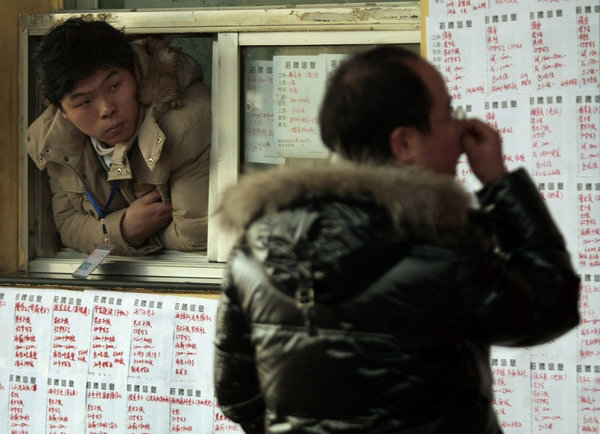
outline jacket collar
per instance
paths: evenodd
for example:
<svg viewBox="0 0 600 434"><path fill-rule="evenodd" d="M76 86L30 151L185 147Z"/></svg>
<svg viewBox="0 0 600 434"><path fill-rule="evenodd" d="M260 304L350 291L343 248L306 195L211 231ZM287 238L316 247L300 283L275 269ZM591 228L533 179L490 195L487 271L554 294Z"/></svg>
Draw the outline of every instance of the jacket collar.
<svg viewBox="0 0 600 434"><path fill-rule="evenodd" d="M368 194L379 205L388 211L394 222L400 226L420 227L426 232L431 233L463 227L466 222L468 214L473 207L472 197L450 176L437 174L422 169L404 168L396 165L376 166L336 163L310 169L304 168L300 169L285 167L269 170L243 177L237 185L229 188L225 193L217 212L220 213L220 222L224 229L233 231L240 235L254 220L262 215L275 212L292 204L308 194L325 193L344 196Z"/></svg>

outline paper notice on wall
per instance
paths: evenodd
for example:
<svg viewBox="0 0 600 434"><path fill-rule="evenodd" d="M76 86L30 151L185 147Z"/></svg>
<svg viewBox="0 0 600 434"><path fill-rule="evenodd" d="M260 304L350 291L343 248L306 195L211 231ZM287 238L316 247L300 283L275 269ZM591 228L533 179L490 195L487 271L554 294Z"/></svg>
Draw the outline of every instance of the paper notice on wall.
<svg viewBox="0 0 600 434"><path fill-rule="evenodd" d="M119 379L124 383L127 377L131 341L133 310L133 297L126 293L97 292L93 292L93 313L89 373L94 376L106 376Z"/></svg>
<svg viewBox="0 0 600 434"><path fill-rule="evenodd" d="M577 366L578 380L578 389L577 394L579 402L577 424L579 428L579 433L591 433L600 432L600 399L598 398L600 395L600 361L593 364L588 363L581 364Z"/></svg>
<svg viewBox="0 0 600 434"><path fill-rule="evenodd" d="M216 312L218 304L218 300L212 300L192 298L179 298L175 304L174 311L174 345L171 376L172 380L197 384L205 390L208 386L213 384L213 369L214 347L213 343L216 330Z"/></svg>
<svg viewBox="0 0 600 434"><path fill-rule="evenodd" d="M46 434L81 433L86 432L86 377L75 372L53 376L47 378L47 398L46 421Z"/></svg>
<svg viewBox="0 0 600 434"><path fill-rule="evenodd" d="M501 426L505 434L516 434L529 433L531 425L531 398L529 354L527 350L498 347L492 347L491 364L493 376L494 407Z"/></svg>
<svg viewBox="0 0 600 434"><path fill-rule="evenodd" d="M567 433L572 432L573 422L577 416L577 401L572 398L577 392L577 380L576 365L573 357L568 361L553 357L531 356L532 409L532 432L548 432Z"/></svg>
<svg viewBox="0 0 600 434"><path fill-rule="evenodd" d="M133 307L131 343L129 365L129 378L163 379L169 378L173 353L174 325L174 313L175 298L166 296L141 294L134 294Z"/></svg>
<svg viewBox="0 0 600 434"><path fill-rule="evenodd" d="M26 369L21 370L13 369L9 376L9 389L10 399L8 409L8 433L38 434L45 431L46 425L46 412L41 410L46 408L47 387L45 377L37 372Z"/></svg>
<svg viewBox="0 0 600 434"><path fill-rule="evenodd" d="M18 290L14 299L14 308L13 345L13 358L12 367L30 369L46 375L48 371L49 358L50 354L52 308L53 292L49 291Z"/></svg>
<svg viewBox="0 0 600 434"><path fill-rule="evenodd" d="M120 379L105 377L98 377L96 378L89 378L87 384L86 411L86 434L122 434L126 429L126 383Z"/></svg>
<svg viewBox="0 0 600 434"><path fill-rule="evenodd" d="M127 386L127 434L148 433L162 433L175 432L170 430L170 422L171 416L170 405L170 397L168 381L157 379L152 380L148 379L129 379Z"/></svg>
<svg viewBox="0 0 600 434"><path fill-rule="evenodd" d="M170 419L171 421L170 432L184 432L194 434L211 434L215 433L213 421L214 415L213 388L208 386L203 387L197 384L177 382L171 384L170 393L171 406L170 409L171 415Z"/></svg>
<svg viewBox="0 0 600 434"><path fill-rule="evenodd" d="M273 60L250 60L246 68L245 78L244 125L244 158L246 162L274 164L283 164L286 160L281 157L275 140L274 129L274 119L277 114L274 111Z"/></svg>
<svg viewBox="0 0 600 434"><path fill-rule="evenodd" d="M76 374L87 375L90 356L90 350L92 319L92 297L91 293L60 290L55 292L53 297L52 330L51 342L52 348L50 356L49 376L56 376L66 371L71 375Z"/></svg>
<svg viewBox="0 0 600 434"><path fill-rule="evenodd" d="M596 1L577 2L575 9L576 13L577 27L578 56L579 76L579 87L587 89L600 89L600 4Z"/></svg>
<svg viewBox="0 0 600 434"><path fill-rule="evenodd" d="M473 37L473 35L484 35L486 30L484 16L475 16L466 18L437 18L431 17L427 19L428 46L428 58L443 76L449 93L454 104L458 104L469 97L475 95L487 95L486 64L485 59L487 58L486 39L482 37Z"/></svg>
<svg viewBox="0 0 600 434"><path fill-rule="evenodd" d="M531 40L524 33L530 22L528 9L512 10L511 13L491 13L485 16L485 28L487 44L488 93L505 97L509 94L531 91L533 85L532 79Z"/></svg>
<svg viewBox="0 0 600 434"><path fill-rule="evenodd" d="M318 120L319 107L324 94L326 83L326 60L323 56L313 55L304 56L273 56L274 103L274 127L276 142L279 153L282 157L303 158L328 158L330 153L321 141Z"/></svg>

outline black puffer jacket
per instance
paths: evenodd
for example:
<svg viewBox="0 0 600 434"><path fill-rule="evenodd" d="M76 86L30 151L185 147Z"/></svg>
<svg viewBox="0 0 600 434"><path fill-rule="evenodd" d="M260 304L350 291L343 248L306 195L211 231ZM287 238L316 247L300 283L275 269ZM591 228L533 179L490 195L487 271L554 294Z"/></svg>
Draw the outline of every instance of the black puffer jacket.
<svg viewBox="0 0 600 434"><path fill-rule="evenodd" d="M223 224L243 234L231 256L218 317L215 368L216 396L223 412L250 433L445 433L478 434L501 433L492 406L492 376L489 364L490 345L531 345L548 341L577 325L578 276L574 273L562 238L530 179L523 170L509 174L479 192L480 209L473 209L470 197L449 177L394 167L330 166L322 169L278 170L244 178L222 203Z"/></svg>

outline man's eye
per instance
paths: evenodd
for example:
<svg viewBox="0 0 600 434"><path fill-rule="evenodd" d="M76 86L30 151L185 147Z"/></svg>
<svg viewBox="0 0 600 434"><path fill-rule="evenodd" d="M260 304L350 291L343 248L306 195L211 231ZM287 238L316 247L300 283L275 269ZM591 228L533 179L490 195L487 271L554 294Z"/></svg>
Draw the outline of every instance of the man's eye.
<svg viewBox="0 0 600 434"><path fill-rule="evenodd" d="M122 82L119 82L114 84L109 88L112 90L116 90L120 87L121 83Z"/></svg>
<svg viewBox="0 0 600 434"><path fill-rule="evenodd" d="M76 104L75 107L78 108L88 107L91 102L90 100L84 100L86 101L81 101L81 102Z"/></svg>

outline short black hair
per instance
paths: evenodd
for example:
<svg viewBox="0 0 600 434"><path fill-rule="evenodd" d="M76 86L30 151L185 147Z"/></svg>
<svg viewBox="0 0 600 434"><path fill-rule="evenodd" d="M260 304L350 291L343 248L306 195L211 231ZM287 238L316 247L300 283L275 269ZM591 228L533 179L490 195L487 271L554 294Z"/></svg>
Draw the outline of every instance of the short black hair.
<svg viewBox="0 0 600 434"><path fill-rule="evenodd" d="M397 126L413 126L421 131L429 131L429 113L433 103L432 98L425 84L419 76L407 63L415 60L423 61L419 55L406 49L390 46L379 46L354 56L342 63L329 79L327 89L320 109L319 118L321 137L325 145L330 149L348 159L360 162L385 163L394 158L389 145L390 134Z"/></svg>
<svg viewBox="0 0 600 434"><path fill-rule="evenodd" d="M100 69L115 67L124 67L134 75L135 67L135 55L124 32L101 20L87 21L81 18L71 18L52 29L42 40L35 54L35 58L40 76L43 93L51 103L62 109L61 100L70 92L80 80L88 78Z"/></svg>

